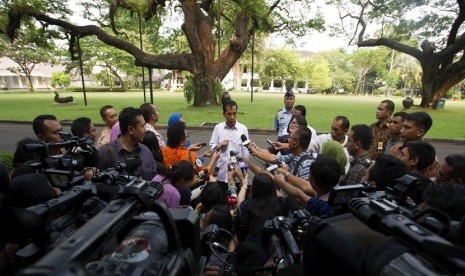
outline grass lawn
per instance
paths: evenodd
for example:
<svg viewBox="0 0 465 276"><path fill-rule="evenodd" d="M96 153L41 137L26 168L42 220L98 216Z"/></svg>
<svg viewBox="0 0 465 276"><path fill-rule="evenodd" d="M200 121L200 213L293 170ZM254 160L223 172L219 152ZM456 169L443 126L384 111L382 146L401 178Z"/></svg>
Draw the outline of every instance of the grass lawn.
<svg viewBox="0 0 465 276"><path fill-rule="evenodd" d="M75 92L65 93L60 93L60 97L72 95L78 103L74 105L53 105L53 92L45 93L0 93L0 120L32 121L34 117L40 114L55 114L59 120L72 120L81 116L88 116L96 123L102 122L98 112L102 105L110 104L116 107L118 111L127 106L133 106L138 107L143 101L143 92L87 93L88 106L85 106L82 93ZM375 114L378 103L387 98L374 96L318 95L296 94L296 104L306 105L308 122L318 131L327 132L334 117L338 115L344 115L348 117L352 125L362 123L369 124L375 121ZM250 94L246 92L231 92L232 98L239 104L239 111L238 120L243 123L250 129L271 129L274 115L277 110L283 106L283 94L275 93L254 93L253 97L254 101L250 103ZM189 126L198 126L205 122L219 122L224 121L221 106L213 106L205 108L197 108L187 105L182 92L171 93L164 91L154 91L154 102L160 111L160 120L158 125L166 125L169 117L173 112L181 112ZM445 110L426 110L433 117L433 126L427 135L428 138L440 138L465 140L465 101L446 101ZM400 111L402 107L402 97L390 97L396 105L396 111ZM420 110L414 106L408 112ZM415 104L419 104L420 99L415 97ZM147 90L147 102L150 98Z"/></svg>

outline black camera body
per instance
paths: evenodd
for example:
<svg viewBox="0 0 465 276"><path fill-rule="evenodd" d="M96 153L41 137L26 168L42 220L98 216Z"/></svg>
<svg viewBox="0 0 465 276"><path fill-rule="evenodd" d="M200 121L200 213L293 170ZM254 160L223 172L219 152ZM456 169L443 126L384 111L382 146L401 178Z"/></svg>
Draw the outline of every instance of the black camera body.
<svg viewBox="0 0 465 276"><path fill-rule="evenodd" d="M120 188L116 198L84 225L33 265L28 267L22 271L20 275L58 275L62 274L77 275L84 274L97 275L113 275L117 273L136 275L148 274L161 275L169 275L192 274L197 272L197 263L200 257L193 254L199 250L192 247L197 243L193 242L182 244L177 226L170 212L164 204L157 201L163 190L162 183L140 180L134 180ZM199 229L199 219L189 213L184 213L184 217L178 213L179 225L191 224L185 228L187 232L182 232L182 236L189 236L188 240L199 240L198 231L191 229Z"/></svg>
<svg viewBox="0 0 465 276"><path fill-rule="evenodd" d="M66 141L56 143L41 143L25 144L23 147L25 151L38 153L38 158L37 162L30 164L36 171L43 172L48 178L53 187L57 187L63 190L69 189L73 185L81 184L85 180L82 176L82 170L86 167L93 167L95 162L95 156L97 152L92 140L90 138L86 137L81 138L68 136ZM50 149L66 149L66 152L60 155L50 155Z"/></svg>

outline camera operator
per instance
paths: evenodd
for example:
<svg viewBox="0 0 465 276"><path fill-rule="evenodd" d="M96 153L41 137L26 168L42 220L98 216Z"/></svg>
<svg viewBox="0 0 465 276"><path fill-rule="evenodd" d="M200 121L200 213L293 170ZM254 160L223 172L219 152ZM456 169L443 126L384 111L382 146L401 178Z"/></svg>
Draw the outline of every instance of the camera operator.
<svg viewBox="0 0 465 276"><path fill-rule="evenodd" d="M427 142L419 141L409 141L411 142L406 142L400 154L400 159L406 164L408 169L410 173L414 173L421 174L428 177L422 173L425 169L431 166L435 160L436 156L435 150L433 146ZM437 178L432 176L431 180L435 180Z"/></svg>
<svg viewBox="0 0 465 276"><path fill-rule="evenodd" d="M438 178L438 182L447 182L452 180L457 182L458 180L465 184L465 155L456 154L452 154L445 157L445 162L441 166L439 172Z"/></svg>
<svg viewBox="0 0 465 276"><path fill-rule="evenodd" d="M426 187L424 191L423 196L424 202L419 206L422 208L435 208L440 210L444 212L449 215L451 219L456 221L460 221L464 218L465 214L465 186L463 183L450 181L451 182L442 182L440 183L436 182L432 183Z"/></svg>
<svg viewBox="0 0 465 276"><path fill-rule="evenodd" d="M54 115L39 115L32 121L33 130L37 138L40 142L51 143L55 143L62 142L62 137L61 139L60 132L64 129L60 123ZM50 155L57 155L62 153L61 148L55 148L50 151Z"/></svg>
<svg viewBox="0 0 465 276"><path fill-rule="evenodd" d="M314 195L310 196L292 185L285 180L285 176L281 173L274 176L275 183L280 187L290 196L295 198L299 204L307 208L308 211L313 215L319 217L325 217L330 215L330 207L327 201L331 190L338 182L341 175L341 170L337 161L330 157L319 155L310 167L310 184L314 191Z"/></svg>
<svg viewBox="0 0 465 276"><path fill-rule="evenodd" d="M406 164L399 159L391 155L381 155L370 166L365 173L365 175L362 179L362 181L367 181L373 184L376 188L380 189L384 189L389 186L392 186L395 182L395 180L408 173L407 169Z"/></svg>
<svg viewBox="0 0 465 276"><path fill-rule="evenodd" d="M187 185L193 181L194 177L194 170L192 166L189 162L185 160L181 160L173 165L169 168L162 168L159 174L154 177L152 181L156 182L160 182L163 186L163 193L160 198L160 201L164 202L169 208L179 208L181 201L181 195L180 191L183 190L183 194L186 189L190 191ZM187 205L190 200L190 195L187 200L185 199L182 201L183 205Z"/></svg>

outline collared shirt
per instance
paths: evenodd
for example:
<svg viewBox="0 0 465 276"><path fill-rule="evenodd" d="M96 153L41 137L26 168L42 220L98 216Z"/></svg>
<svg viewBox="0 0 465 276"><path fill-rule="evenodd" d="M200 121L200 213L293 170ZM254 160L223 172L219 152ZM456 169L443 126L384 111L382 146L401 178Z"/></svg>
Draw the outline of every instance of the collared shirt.
<svg viewBox="0 0 465 276"><path fill-rule="evenodd" d="M161 134L157 132L153 126L148 123L145 124L145 129L146 131L150 131L154 133L159 143L159 146L162 147L166 146L166 145Z"/></svg>
<svg viewBox="0 0 465 276"><path fill-rule="evenodd" d="M293 108L291 111L287 111L285 107L277 112L274 119L274 123L273 125L274 129L278 131L278 137L287 134L287 128L290 121L292 117L293 112Z"/></svg>
<svg viewBox="0 0 465 276"><path fill-rule="evenodd" d="M136 175L140 175L144 180L152 180L156 173L157 169L156 163L151 152L145 145L138 143L131 152L130 152L123 148L118 138L116 140L107 144L102 146L98 151L98 169L102 171L108 168L112 168L119 162L126 162L127 159L131 158L136 157L140 158L142 162L140 166L136 169Z"/></svg>
<svg viewBox="0 0 465 276"><path fill-rule="evenodd" d="M216 125L214 129L209 143L211 148L214 149L218 145L225 139L229 140L229 142L226 149L222 151L216 165L219 169L217 180L223 182L228 182L227 169L227 165L231 162L230 153L232 151L238 155L238 157L242 157L248 159L249 153L245 146L242 145L241 135L245 135L249 139L248 130L246 126L236 121L235 127L229 128L226 124L226 122L223 122Z"/></svg>
<svg viewBox="0 0 465 276"><path fill-rule="evenodd" d="M371 160L368 153L364 155L357 157L355 157L351 164L350 168L347 173L343 178L340 184L340 185L344 185L359 184L361 181L363 176L364 176L366 169L370 166L371 162Z"/></svg>
<svg viewBox="0 0 465 276"><path fill-rule="evenodd" d="M389 124L389 121L382 123L379 121L370 125L370 127L372 131L373 137L371 145L369 151L371 160L376 160L377 157L383 154L386 148L386 144L388 140L391 136L391 132Z"/></svg>
<svg viewBox="0 0 465 276"><path fill-rule="evenodd" d="M300 153L299 155L295 156L292 154L285 155L281 155L277 157L278 162L283 162L289 166L289 172L293 173L297 164L297 163L300 159L301 158L306 155L310 155L309 153L304 151L305 152ZM296 172L295 176L300 177L308 181L309 180L310 172L310 167L313 161L313 158L309 159L307 159L302 162L301 163L297 169L297 174Z"/></svg>
<svg viewBox="0 0 465 276"><path fill-rule="evenodd" d="M105 144L109 143L110 142L110 138L111 128L109 128L106 124L97 142L96 147L98 149Z"/></svg>
<svg viewBox="0 0 465 276"><path fill-rule="evenodd" d="M170 148L172 147L166 146L161 148L163 157L163 164L165 168L170 168L170 167L178 162L183 160L188 161L196 168L195 170L196 174L205 169L203 165L199 167L196 167L196 162L198 158L197 152L193 152L188 150L184 147Z"/></svg>

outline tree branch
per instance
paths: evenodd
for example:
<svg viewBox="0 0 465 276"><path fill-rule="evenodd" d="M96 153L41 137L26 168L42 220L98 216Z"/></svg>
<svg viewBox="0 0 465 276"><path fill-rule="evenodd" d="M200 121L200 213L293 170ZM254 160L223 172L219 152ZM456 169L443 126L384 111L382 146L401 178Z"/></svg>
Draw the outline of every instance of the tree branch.
<svg viewBox="0 0 465 276"><path fill-rule="evenodd" d="M364 47L385 46L395 50L412 56L417 59L421 62L423 58L423 52L415 48L398 42L387 38L380 38L378 39L371 39L363 41L359 41L358 44L359 47Z"/></svg>

